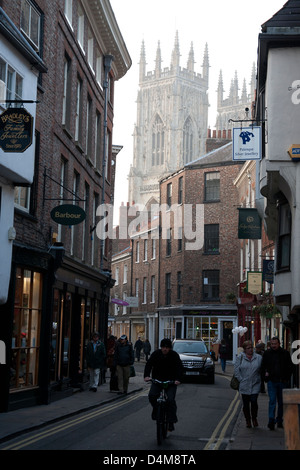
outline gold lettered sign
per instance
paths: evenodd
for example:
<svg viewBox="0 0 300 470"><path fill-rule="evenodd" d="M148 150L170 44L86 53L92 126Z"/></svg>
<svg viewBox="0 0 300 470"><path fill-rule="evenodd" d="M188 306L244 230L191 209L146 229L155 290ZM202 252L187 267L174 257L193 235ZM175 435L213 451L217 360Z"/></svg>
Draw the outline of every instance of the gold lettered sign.
<svg viewBox="0 0 300 470"><path fill-rule="evenodd" d="M4 152L20 153L25 151L32 143L33 117L27 111L25 108L9 108L0 115L0 146Z"/></svg>
<svg viewBox="0 0 300 470"><path fill-rule="evenodd" d="M262 293L262 272L248 272L247 275L247 289L248 293L255 295Z"/></svg>

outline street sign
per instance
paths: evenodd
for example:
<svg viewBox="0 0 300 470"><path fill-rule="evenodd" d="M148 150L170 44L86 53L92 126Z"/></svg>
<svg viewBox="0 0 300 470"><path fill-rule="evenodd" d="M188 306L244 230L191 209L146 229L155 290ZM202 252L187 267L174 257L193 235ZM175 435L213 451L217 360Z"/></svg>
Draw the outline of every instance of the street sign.
<svg viewBox="0 0 300 470"><path fill-rule="evenodd" d="M0 146L4 152L11 153L22 153L32 144L33 124L33 117L29 114L25 108L7 108L0 116Z"/></svg>
<svg viewBox="0 0 300 470"><path fill-rule="evenodd" d="M300 144L294 144L289 148L288 152L291 159L295 162L300 161Z"/></svg>

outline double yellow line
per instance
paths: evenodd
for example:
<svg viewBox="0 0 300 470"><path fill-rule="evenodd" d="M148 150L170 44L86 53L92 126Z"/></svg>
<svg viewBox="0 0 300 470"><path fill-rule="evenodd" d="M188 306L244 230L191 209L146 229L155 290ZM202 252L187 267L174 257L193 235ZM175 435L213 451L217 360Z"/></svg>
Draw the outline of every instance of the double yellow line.
<svg viewBox="0 0 300 470"><path fill-rule="evenodd" d="M41 440L49 437L55 434L63 431L73 427L84 422L102 415L108 412L119 408L125 404L129 403L135 400L141 396L143 392L133 395L107 406L101 406L101 409L94 411L79 417L75 418L70 421L61 424L41 432L33 436L29 437L3 448L3 450L19 450Z"/></svg>
<svg viewBox="0 0 300 470"><path fill-rule="evenodd" d="M203 450L218 450L223 440L228 427L235 415L240 404L239 395L237 391L234 398L234 399L231 403L227 411L215 429L211 437L207 443ZM222 428L218 438L216 438L221 428ZM225 421L225 424L223 428L222 427Z"/></svg>

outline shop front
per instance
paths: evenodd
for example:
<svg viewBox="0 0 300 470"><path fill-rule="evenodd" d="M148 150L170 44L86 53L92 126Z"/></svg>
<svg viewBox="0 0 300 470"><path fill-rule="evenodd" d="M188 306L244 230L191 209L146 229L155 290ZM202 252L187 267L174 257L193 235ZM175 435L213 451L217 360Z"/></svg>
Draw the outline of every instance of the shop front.
<svg viewBox="0 0 300 470"><path fill-rule="evenodd" d="M228 345L230 353L229 360L234 360L237 350L237 344L236 335L233 335L232 331L237 325L237 312L235 307L231 305L228 310L228 306L218 309L211 310L202 308L190 310L161 309L159 313L160 323L160 329L159 334L160 338L167 337L173 340L176 338L195 339L200 339L204 340L209 351L212 350L214 345L224 339Z"/></svg>
<svg viewBox="0 0 300 470"><path fill-rule="evenodd" d="M74 262L67 259L63 261L61 267L57 267L57 261L51 254L29 248L14 246L12 270L8 302L0 307L1 327L5 333L4 342L6 346L6 365L1 367L0 412L40 404L47 404L55 400L71 395L75 388L88 388L88 372L85 358L86 346L94 331L100 331L101 338L106 344L107 334L107 317L109 293L111 285L111 278L89 269L79 269Z"/></svg>
<svg viewBox="0 0 300 470"><path fill-rule="evenodd" d="M108 328L108 310L109 290L111 286L111 280L110 276L106 279L97 272L81 265L80 268L74 260L66 259L61 267L57 272L57 279L54 285L53 294L53 310L51 323L50 358L50 402L58 395L72 393L74 388L84 389L88 387L88 371L86 361L86 352L87 344L91 339L93 332L98 331L100 335L100 339L106 344Z"/></svg>
<svg viewBox="0 0 300 470"><path fill-rule="evenodd" d="M45 335L45 328L46 320L51 314L51 293L54 276L55 260L51 254L15 244L13 249L11 275L8 297L7 302L0 306L1 329L5 338L6 350L6 364L1 369L0 406L0 412L40 403L41 397L41 391L46 387L44 382L48 368L47 342Z"/></svg>

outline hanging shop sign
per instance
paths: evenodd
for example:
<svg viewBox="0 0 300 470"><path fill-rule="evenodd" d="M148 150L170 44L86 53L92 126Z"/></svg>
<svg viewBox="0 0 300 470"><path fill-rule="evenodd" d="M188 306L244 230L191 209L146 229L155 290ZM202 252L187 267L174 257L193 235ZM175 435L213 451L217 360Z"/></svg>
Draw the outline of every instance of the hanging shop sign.
<svg viewBox="0 0 300 470"><path fill-rule="evenodd" d="M258 272L252 271L254 272L248 272L247 275L247 289L248 293L255 295L262 293L262 287L263 289L262 282L262 272Z"/></svg>
<svg viewBox="0 0 300 470"><path fill-rule="evenodd" d="M111 302L118 305L125 306L129 306L129 303L126 301L121 299L115 298L111 298Z"/></svg>
<svg viewBox="0 0 300 470"><path fill-rule="evenodd" d="M15 153L22 153L32 144L33 126L33 116L24 108L7 108L0 116L0 146L4 152Z"/></svg>
<svg viewBox="0 0 300 470"><path fill-rule="evenodd" d="M261 160L261 127L259 126L244 127L233 128L233 161L257 160Z"/></svg>
<svg viewBox="0 0 300 470"><path fill-rule="evenodd" d="M296 162L300 161L300 144L292 144L288 151L289 155L292 160L292 161Z"/></svg>
<svg viewBox="0 0 300 470"><path fill-rule="evenodd" d="M50 214L52 219L57 223L63 225L75 225L81 223L85 219L86 215L84 210L78 206L70 204L63 204L65 205L60 205L52 209Z"/></svg>
<svg viewBox="0 0 300 470"><path fill-rule="evenodd" d="M263 281L273 284L274 282L274 260L263 260Z"/></svg>
<svg viewBox="0 0 300 470"><path fill-rule="evenodd" d="M239 208L238 235L238 239L261 239L261 219L258 213L257 209L247 208Z"/></svg>
<svg viewBox="0 0 300 470"><path fill-rule="evenodd" d="M128 301L128 305L131 307L138 307L139 305L139 301L138 297L134 296L130 297L126 297L125 299L127 303Z"/></svg>

